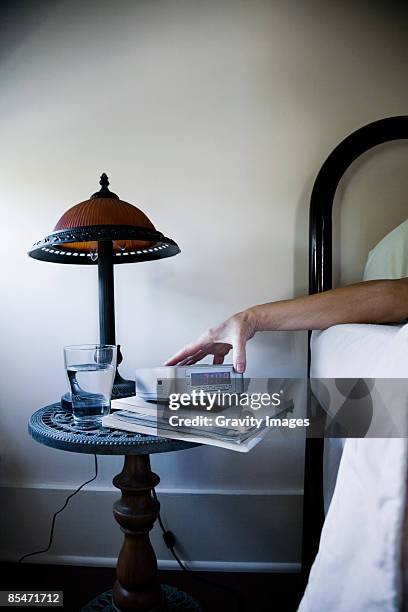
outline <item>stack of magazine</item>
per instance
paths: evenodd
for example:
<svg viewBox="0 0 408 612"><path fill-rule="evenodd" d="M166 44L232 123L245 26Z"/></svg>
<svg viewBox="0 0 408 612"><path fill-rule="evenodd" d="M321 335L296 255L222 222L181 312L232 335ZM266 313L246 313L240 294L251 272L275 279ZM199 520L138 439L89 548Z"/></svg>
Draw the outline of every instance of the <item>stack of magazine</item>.
<svg viewBox="0 0 408 612"><path fill-rule="evenodd" d="M180 409L175 412L170 411L168 407L162 403L148 402L136 396L112 401L112 410L110 414L102 419L103 426L122 430L163 437L216 446L241 452L248 452L265 436L267 429L264 419L258 419L258 423L252 424L251 419L239 418L236 407L223 408L222 413L213 414L204 410ZM183 426L183 420L195 418L194 426ZM174 426L170 423L175 421L182 424ZM226 427L217 423L225 421ZM221 414L223 419L216 419Z"/></svg>

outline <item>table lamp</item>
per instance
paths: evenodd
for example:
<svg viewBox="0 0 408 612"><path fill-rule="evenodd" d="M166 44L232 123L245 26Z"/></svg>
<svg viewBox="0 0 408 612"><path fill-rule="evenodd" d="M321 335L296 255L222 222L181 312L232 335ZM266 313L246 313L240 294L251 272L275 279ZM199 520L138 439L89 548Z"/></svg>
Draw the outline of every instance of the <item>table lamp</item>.
<svg viewBox="0 0 408 612"><path fill-rule="evenodd" d="M100 344L115 344L114 277L114 265L160 259L175 255L181 251L176 242L160 233L145 214L137 207L120 199L117 195L109 190L109 180L104 172L100 178L101 189L88 199L73 206L62 215L55 227L53 232L32 246L28 253L29 256L39 260L65 264L98 265ZM135 381L124 380L116 369L112 394L114 398L126 397L135 394ZM122 358L118 344L117 364L121 364ZM69 396L64 396L63 403L69 403Z"/></svg>

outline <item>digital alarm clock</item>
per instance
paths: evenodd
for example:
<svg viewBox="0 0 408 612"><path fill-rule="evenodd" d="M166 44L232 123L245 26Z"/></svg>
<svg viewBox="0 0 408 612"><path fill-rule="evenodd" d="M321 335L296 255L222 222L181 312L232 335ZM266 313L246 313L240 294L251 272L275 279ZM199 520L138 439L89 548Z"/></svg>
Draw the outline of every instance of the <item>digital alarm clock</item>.
<svg viewBox="0 0 408 612"><path fill-rule="evenodd" d="M165 366L153 368L140 369L136 370L136 395L147 401L168 401L169 396L174 393L180 394L184 393L191 394L192 390L208 393L219 391L223 393L243 393L243 375L236 372L232 365L218 365L198 364L187 366Z"/></svg>

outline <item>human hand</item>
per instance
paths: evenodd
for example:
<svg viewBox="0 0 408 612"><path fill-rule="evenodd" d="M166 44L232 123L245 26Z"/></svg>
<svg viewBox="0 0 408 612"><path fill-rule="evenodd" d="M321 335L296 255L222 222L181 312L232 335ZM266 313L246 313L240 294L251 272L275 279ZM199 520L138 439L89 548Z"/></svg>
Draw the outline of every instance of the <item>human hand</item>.
<svg viewBox="0 0 408 612"><path fill-rule="evenodd" d="M165 365L190 365L199 361L208 355L213 355L213 363L217 365L222 364L226 355L233 349L233 362L235 370L240 373L244 373L246 366L246 344L248 340L252 338L256 331L256 319L251 309L249 309L234 315L219 325L206 331L194 342L185 346L169 359L165 363Z"/></svg>

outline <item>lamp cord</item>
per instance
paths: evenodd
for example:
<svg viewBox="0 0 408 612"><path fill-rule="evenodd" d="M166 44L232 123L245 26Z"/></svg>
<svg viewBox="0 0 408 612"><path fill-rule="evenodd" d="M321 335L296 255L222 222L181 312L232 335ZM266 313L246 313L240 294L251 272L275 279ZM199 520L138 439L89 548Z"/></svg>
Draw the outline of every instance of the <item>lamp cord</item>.
<svg viewBox="0 0 408 612"><path fill-rule="evenodd" d="M180 568L194 579L198 581L228 592L232 595L236 601L236 612L243 612L247 609L244 594L234 588L208 579L198 574L193 570L186 566L184 561L181 560L176 551L175 548L177 541L173 532L165 528L159 508L158 515L158 522L162 532L162 536L164 541ZM161 508L159 502L155 489L152 489L152 495Z"/></svg>
<svg viewBox="0 0 408 612"><path fill-rule="evenodd" d="M98 455L94 454L94 459L95 473L93 477L82 484L72 493L66 498L65 502L61 508L53 514L50 532L49 537L48 546L44 549L26 554L18 559L18 563L22 563L26 558L36 555L42 554L48 552L52 546L56 521L56 517L66 508L70 500L82 490L86 485L91 483L97 478L98 474L98 463L97 456Z"/></svg>

